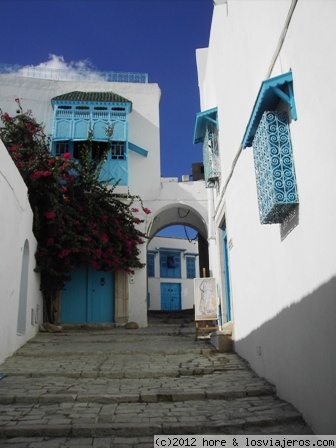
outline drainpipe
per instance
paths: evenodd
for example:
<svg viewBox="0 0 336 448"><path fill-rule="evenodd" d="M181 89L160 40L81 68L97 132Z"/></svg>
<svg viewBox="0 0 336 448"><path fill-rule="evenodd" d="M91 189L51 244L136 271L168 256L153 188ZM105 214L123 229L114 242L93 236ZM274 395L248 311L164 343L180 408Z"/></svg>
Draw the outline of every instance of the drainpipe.
<svg viewBox="0 0 336 448"><path fill-rule="evenodd" d="M292 0L292 1L282 32L280 36L278 44L275 51L270 65L265 78L266 79L270 78L272 72L277 59L279 55L286 37L287 32L296 6L298 1L299 0Z"/></svg>

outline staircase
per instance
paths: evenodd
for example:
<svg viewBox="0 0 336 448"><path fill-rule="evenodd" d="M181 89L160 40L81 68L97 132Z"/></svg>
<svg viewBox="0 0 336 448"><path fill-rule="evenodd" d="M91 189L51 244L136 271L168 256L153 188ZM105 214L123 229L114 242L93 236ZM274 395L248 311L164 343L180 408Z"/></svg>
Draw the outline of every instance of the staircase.
<svg viewBox="0 0 336 448"><path fill-rule="evenodd" d="M59 334L41 333L0 366L0 371L8 375L0 381L0 447L10 446L20 448L81 446L102 447L153 447L153 435L172 434L312 434L299 413L293 406L279 399L273 386L253 372L244 360L234 353L218 353L207 340L195 340L195 326L189 316L159 314L151 317L149 328L130 330L108 326L83 330L80 326Z"/></svg>

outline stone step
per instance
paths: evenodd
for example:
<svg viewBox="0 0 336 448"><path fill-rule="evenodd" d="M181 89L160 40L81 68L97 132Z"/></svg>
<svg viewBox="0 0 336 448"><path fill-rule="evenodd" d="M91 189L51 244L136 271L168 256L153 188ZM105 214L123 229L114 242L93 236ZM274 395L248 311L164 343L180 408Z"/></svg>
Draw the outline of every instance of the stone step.
<svg viewBox="0 0 336 448"><path fill-rule="evenodd" d="M236 371L244 371L249 370L247 363L234 353L216 354L215 357L210 350L200 354L188 353L175 354L137 353L120 353L114 357L111 353L101 353L96 346L96 352L69 354L65 351L60 352L55 349L53 353L41 349L38 353L44 353L44 356L36 356L32 352L22 355L23 350L8 359L1 367L1 371L10 376L18 375L45 376L52 375L56 377L66 376L76 378L96 378L100 377L111 378L159 378L163 376L173 377L203 375L217 372ZM35 363L32 365L32 358Z"/></svg>
<svg viewBox="0 0 336 448"><path fill-rule="evenodd" d="M106 437L90 438L50 437L17 437L5 439L0 439L0 447L15 448L73 448L71 447L82 448L153 448L153 443L154 439L152 435L151 437Z"/></svg>
<svg viewBox="0 0 336 448"><path fill-rule="evenodd" d="M84 402L49 404L28 404L0 405L0 438L19 437L110 437L114 436L127 437L151 436L161 434L237 434L240 429L250 427L250 434L254 434L254 429L265 427L302 423L301 417L298 411L291 405L278 399L274 396L262 396L260 397L248 397L229 400L201 400L153 403L132 403L132 407L126 403L101 404Z"/></svg>
<svg viewBox="0 0 336 448"><path fill-rule="evenodd" d="M75 378L69 377L39 376L9 375L0 382L0 403L4 404L23 403L58 403L62 401L71 402L95 402L99 403L128 402L152 402L198 400L207 398L214 399L243 398L241 397L275 394L275 389L270 383L259 377L252 370L238 371L228 371L223 374L215 373L211 375L183 376L176 378L163 377L159 378L132 379L88 378Z"/></svg>
<svg viewBox="0 0 336 448"><path fill-rule="evenodd" d="M0 438L0 446L8 448L62 448L60 447L69 448L75 447L88 448L153 448L153 444L154 440L153 436L142 437L136 436L131 437L109 436L107 437L77 437L73 438L69 437L18 437L3 439ZM238 435L312 435L306 425L299 421L294 422L264 426L246 426L230 434Z"/></svg>

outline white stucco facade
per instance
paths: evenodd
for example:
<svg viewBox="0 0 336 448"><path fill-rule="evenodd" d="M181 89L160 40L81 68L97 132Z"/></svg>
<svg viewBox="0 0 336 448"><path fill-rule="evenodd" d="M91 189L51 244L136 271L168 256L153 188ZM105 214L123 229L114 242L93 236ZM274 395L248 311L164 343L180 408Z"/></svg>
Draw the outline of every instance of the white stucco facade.
<svg viewBox="0 0 336 448"><path fill-rule="evenodd" d="M0 255L0 303L1 307L0 318L0 364L39 331L39 325L42 321L42 298L39 289L39 275L34 272L35 260L36 241L32 231L32 221L33 217L27 195L27 188L6 149L0 140Z"/></svg>
<svg viewBox="0 0 336 448"><path fill-rule="evenodd" d="M24 111L30 108L37 121L45 124L46 135L52 133L53 115L51 98L74 91L91 92L112 92L121 96L132 102L132 110L128 117L128 141L148 152L146 156L130 150L127 157L128 163L128 186L118 186L115 193L129 193L140 197L144 206L151 210L150 214L143 213L139 200L131 206L140 210L134 214L143 221L138 228L151 238L159 230L169 225L176 224L190 225L200 232L203 238L207 239L207 218L206 193L203 181L179 182L177 178L160 178L160 139L159 106L161 93L158 85L154 83L113 82L80 80L72 81L59 81L10 75L0 75L0 106L3 111L15 116L19 107L14 99L19 98ZM121 282L115 289L116 322L121 324L130 321L135 321L141 326L147 326L147 272L146 268L136 269L134 275L128 275L126 281L124 276L116 275L116 282ZM146 265L147 259L147 244L140 245L140 261Z"/></svg>
<svg viewBox="0 0 336 448"><path fill-rule="evenodd" d="M176 238L155 236L148 244L147 252L153 254L154 263L153 276L148 275L149 310L176 310L192 309L194 305L194 278L188 278L187 267L187 259L193 259L195 267L195 278L199 277L198 240L189 240L185 238ZM161 269L160 268L160 252L169 253L176 253L180 259L180 275L176 277L173 273L164 277L160 276ZM174 308L168 307L165 309L164 296L164 292L161 285L177 284L179 286L176 291L179 296L180 307Z"/></svg>
<svg viewBox="0 0 336 448"><path fill-rule="evenodd" d="M335 79L336 69L334 55L336 2L322 0L272 1L227 0L215 1L209 46L196 52L199 81L201 112L218 107L219 146L221 174L219 187L209 190L209 219L214 221L213 236L210 242L210 268L213 276L218 279L222 309L226 310L224 272L225 268L221 227L225 221L228 241L228 261L231 316L234 326L235 350L246 359L257 373L276 385L278 394L295 405L316 434L336 434L336 351L334 345L336 334L335 318L336 314L336 241L334 227L336 215L336 150L333 135L333 106L336 99ZM242 148L242 140L262 82L266 79L292 71L297 121L291 120L290 129L299 198L299 206L295 219L285 228L280 224L260 225L255 172L252 147Z"/></svg>

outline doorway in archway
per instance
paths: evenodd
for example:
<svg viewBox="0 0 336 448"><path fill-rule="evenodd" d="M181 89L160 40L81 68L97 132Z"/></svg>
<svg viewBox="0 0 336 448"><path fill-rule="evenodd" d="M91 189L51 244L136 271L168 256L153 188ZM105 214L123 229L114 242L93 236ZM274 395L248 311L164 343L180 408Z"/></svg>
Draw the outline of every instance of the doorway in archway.
<svg viewBox="0 0 336 448"><path fill-rule="evenodd" d="M148 310L152 311L173 312L187 310L192 310L194 305L194 279L200 276L201 269L199 263L199 242L200 236L197 230L189 226L179 225L174 225L166 227L155 234L148 244L147 255L148 295Z"/></svg>

